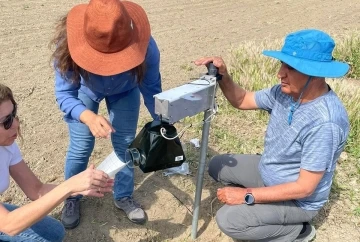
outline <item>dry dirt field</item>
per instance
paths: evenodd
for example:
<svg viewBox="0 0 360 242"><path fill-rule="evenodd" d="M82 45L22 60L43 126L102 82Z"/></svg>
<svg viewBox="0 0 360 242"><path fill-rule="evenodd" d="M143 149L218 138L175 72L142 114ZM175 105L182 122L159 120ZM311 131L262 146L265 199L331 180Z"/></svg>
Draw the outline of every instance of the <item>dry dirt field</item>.
<svg viewBox="0 0 360 242"><path fill-rule="evenodd" d="M228 59L229 50L244 41L257 41L267 38L282 38L289 32L299 29L313 27L322 29L330 33L340 35L359 28L360 24L360 5L358 0L322 0L318 1L294 0L187 0L137 0L147 11L152 27L152 33L158 43L162 55L161 68L164 89L177 86L204 71L200 68L183 68L190 65L192 60L205 55L221 55ZM7 84L13 89L20 107L20 114L25 141L22 147L23 156L30 166L43 181L58 183L63 180L63 170L66 147L68 142L66 126L56 105L53 90L54 83L52 70L49 64L50 51L47 45L52 35L55 21L74 5L83 1L39 0L0 0L0 82ZM143 174L140 170L136 170L136 186L135 197L144 205L149 217L148 223L144 226L133 225L113 205L111 195L103 199L85 199L82 206L82 222L78 228L67 232L66 241L191 241L191 215L187 209L191 210L194 194L195 171L192 167L192 176L163 177L161 172ZM318 230L316 242L333 241L360 241L360 230L349 217L346 200L334 200L328 210L322 212L316 223ZM204 185L197 241L208 242L213 241L228 242L233 241L220 232L213 218L211 202L215 196L216 186L206 174ZM11 189L1 196L0 200L17 204L23 204L28 202L21 191L12 184ZM110 141L102 140L98 141L90 162L99 163L111 150ZM214 153L219 152L214 144L210 144L210 150ZM147 112L142 109L142 120L149 118ZM51 214L59 218L60 206ZM213 211L220 207L219 203L213 202Z"/></svg>

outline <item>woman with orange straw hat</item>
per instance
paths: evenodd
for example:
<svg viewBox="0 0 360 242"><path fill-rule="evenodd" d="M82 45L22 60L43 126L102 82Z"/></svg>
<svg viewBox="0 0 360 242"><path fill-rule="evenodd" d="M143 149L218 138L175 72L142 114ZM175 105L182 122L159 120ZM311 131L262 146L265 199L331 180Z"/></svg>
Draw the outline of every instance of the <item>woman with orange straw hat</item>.
<svg viewBox="0 0 360 242"><path fill-rule="evenodd" d="M111 138L112 144L118 157L124 160L125 151L135 136L139 114L140 100L140 91L143 96L145 105L153 118L155 119L153 95L161 92L161 77L159 71L160 54L157 45L150 32L150 25L145 11L138 5L132 2L116 0L92 0L87 4L81 4L74 7L59 22L55 36L52 42L56 47L52 55L55 71L55 87L56 99L60 109L65 113L64 118L68 125L70 143L67 152L65 168L65 180L86 169L91 154L93 150L96 138ZM115 176L114 197L115 206L124 211L132 222L141 224L146 222L146 214L139 204L133 199L134 183L134 172L132 168L126 167ZM69 229L76 227L80 221L80 197L71 197L65 201L61 219L64 226ZM104 99L109 115L109 120L98 114L99 104Z"/></svg>

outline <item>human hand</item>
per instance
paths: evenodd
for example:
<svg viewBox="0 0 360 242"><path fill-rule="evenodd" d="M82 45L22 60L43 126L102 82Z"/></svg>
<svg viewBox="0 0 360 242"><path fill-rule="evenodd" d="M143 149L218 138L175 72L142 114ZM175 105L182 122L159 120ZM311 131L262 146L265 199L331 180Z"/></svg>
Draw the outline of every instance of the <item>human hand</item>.
<svg viewBox="0 0 360 242"><path fill-rule="evenodd" d="M245 200L246 189L239 187L226 187L222 188L219 188L217 191L217 196L220 201L229 205L235 205L242 204L246 201Z"/></svg>
<svg viewBox="0 0 360 242"><path fill-rule="evenodd" d="M215 66L220 70L218 71L220 75L227 76L229 75L227 69L226 65L223 59L220 57L212 56L214 57L204 57L199 59L195 61L194 60L194 64L198 66L203 65L209 66L207 65L211 62L213 62L214 66Z"/></svg>
<svg viewBox="0 0 360 242"><path fill-rule="evenodd" d="M114 184L114 180L110 178L107 174L102 171L94 169L94 165L90 165L90 167L84 171L72 177L66 181L72 192L71 196L82 195L86 196L103 197L106 192L112 192L112 188Z"/></svg>
<svg viewBox="0 0 360 242"><path fill-rule="evenodd" d="M94 137L99 138L110 138L110 134L114 132L115 132L115 130L110 123L106 118L100 115L98 115L89 110L87 110L82 113L79 119L88 126Z"/></svg>

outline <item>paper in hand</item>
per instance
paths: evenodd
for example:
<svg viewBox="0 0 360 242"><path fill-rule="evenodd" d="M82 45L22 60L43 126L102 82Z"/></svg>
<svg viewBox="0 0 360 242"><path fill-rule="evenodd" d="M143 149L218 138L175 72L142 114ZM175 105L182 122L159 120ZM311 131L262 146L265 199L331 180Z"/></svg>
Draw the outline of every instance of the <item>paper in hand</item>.
<svg viewBox="0 0 360 242"><path fill-rule="evenodd" d="M126 163L125 163L117 157L117 156L114 151L108 155L99 165L96 169L101 170L108 174L111 178L114 178L116 174L117 173L126 166Z"/></svg>

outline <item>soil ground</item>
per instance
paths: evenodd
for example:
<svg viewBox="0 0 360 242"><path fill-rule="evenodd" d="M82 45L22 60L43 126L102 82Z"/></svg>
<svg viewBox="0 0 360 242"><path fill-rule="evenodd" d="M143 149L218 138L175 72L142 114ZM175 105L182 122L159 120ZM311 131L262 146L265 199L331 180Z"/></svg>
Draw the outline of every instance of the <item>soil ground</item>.
<svg viewBox="0 0 360 242"><path fill-rule="evenodd" d="M147 11L152 27L152 34L156 40L161 52L161 71L164 90L180 85L205 70L191 66L191 61L206 55L222 55L225 59L229 59L229 50L236 47L245 41L257 42L266 38L282 38L289 32L303 28L319 28L334 35L341 35L356 30L360 25L360 5L358 0L330 0L314 1L300 0L294 1L254 0L191 0L187 1L171 0L162 1L150 0L137 0ZM25 140L21 148L25 159L34 172L45 182L63 182L63 171L66 149L68 142L67 129L55 102L53 73L49 63L50 52L48 44L52 34L55 21L73 6L82 1L36 0L0 0L0 82L7 84L13 89L20 107L20 116L22 120L22 128ZM110 195L103 199L84 199L82 206L82 220L79 227L67 232L66 241L191 241L190 235L192 218L187 209L192 210L195 185L195 171L192 166L193 176L183 176L163 177L161 172L143 174L140 170L136 170L136 190L134 196L142 203L148 214L149 220L145 226L134 225L125 218L123 213L115 209ZM333 199L327 209L322 210L316 222L318 230L316 241L360 241L360 230L349 216L348 201L340 198ZM227 242L232 240L220 232L213 217L214 213L220 206L218 202L211 203L216 193L216 185L205 175L197 241L216 241ZM0 200L20 205L28 202L22 192L12 184L10 189L0 197ZM90 162L99 163L111 150L110 141L98 140ZM144 121L150 117L142 107L141 117ZM212 155L219 152L214 144L209 144ZM59 218L60 206L51 214Z"/></svg>

